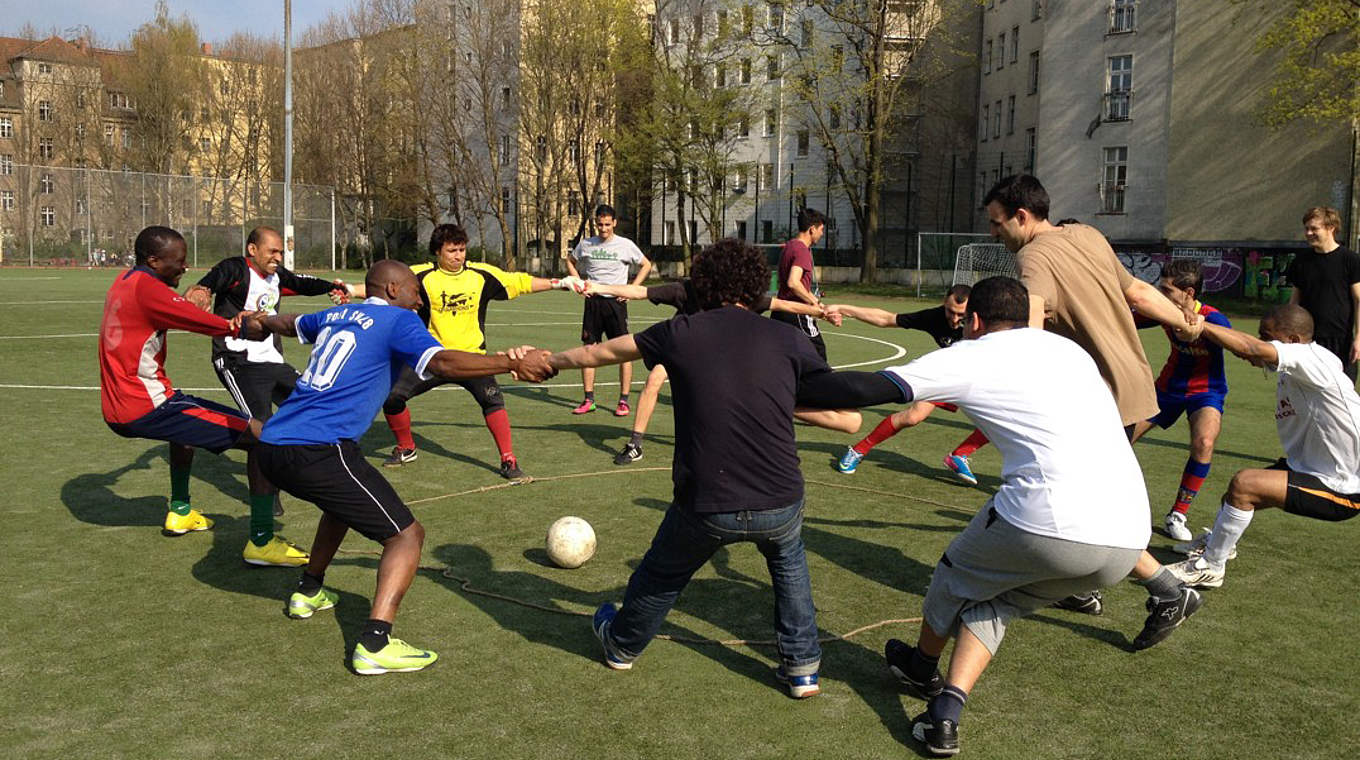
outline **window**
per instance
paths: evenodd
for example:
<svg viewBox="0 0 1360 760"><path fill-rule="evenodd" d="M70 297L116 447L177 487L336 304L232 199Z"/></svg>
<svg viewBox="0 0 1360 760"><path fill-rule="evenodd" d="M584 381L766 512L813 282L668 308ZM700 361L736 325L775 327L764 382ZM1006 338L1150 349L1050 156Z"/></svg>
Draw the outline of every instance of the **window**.
<svg viewBox="0 0 1360 760"><path fill-rule="evenodd" d="M43 226L48 227L55 226L55 208L51 206L43 206L41 209L41 222Z"/></svg>
<svg viewBox="0 0 1360 760"><path fill-rule="evenodd" d="M83 122L81 123L77 123L74 130L77 140L81 140L85 137L86 131L86 126Z"/></svg>
<svg viewBox="0 0 1360 760"><path fill-rule="evenodd" d="M776 134L778 121L777 111L770 109L765 111L764 132L764 136L772 136Z"/></svg>
<svg viewBox="0 0 1360 760"><path fill-rule="evenodd" d="M14 209L14 192L10 190L0 191L0 210L6 211L10 211Z"/></svg>
<svg viewBox="0 0 1360 760"><path fill-rule="evenodd" d="M579 138L578 138L571 141L568 145L568 161L574 165L578 164L580 160L580 145Z"/></svg>
<svg viewBox="0 0 1360 760"><path fill-rule="evenodd" d="M763 164L760 168L760 176L758 182L758 187L765 189L771 189L775 186L774 164Z"/></svg>
<svg viewBox="0 0 1360 760"><path fill-rule="evenodd" d="M831 63L832 71L839 72L843 70L844 64L844 47L841 45L833 45L832 50Z"/></svg>
<svg viewBox="0 0 1360 760"><path fill-rule="evenodd" d="M1132 88L1132 54L1109 57L1107 68L1107 85L1105 117L1106 121L1121 121L1130 119Z"/></svg>
<svg viewBox="0 0 1360 760"><path fill-rule="evenodd" d="M39 158L45 160L51 160L54 156L54 142L53 138L47 137L39 138Z"/></svg>
<svg viewBox="0 0 1360 760"><path fill-rule="evenodd" d="M1015 65L1018 61L1019 37L1019 26L1013 26L1011 32L1010 63Z"/></svg>
<svg viewBox="0 0 1360 760"><path fill-rule="evenodd" d="M210 111L208 106L200 106L199 116L200 122L207 123L210 119Z"/></svg>
<svg viewBox="0 0 1360 760"><path fill-rule="evenodd" d="M105 125L104 132L105 141L107 145L112 146L114 141L115 128L111 125Z"/></svg>
<svg viewBox="0 0 1360 760"><path fill-rule="evenodd" d="M979 122L980 126L980 140L984 143L988 139L990 119L990 104L983 104L981 118Z"/></svg>
<svg viewBox="0 0 1360 760"><path fill-rule="evenodd" d="M767 81L775 81L780 78L779 63L779 57L776 55L771 55L767 57Z"/></svg>
<svg viewBox="0 0 1360 760"><path fill-rule="evenodd" d="M760 223L761 238L764 243L769 243L773 242L773 224L772 220L761 220Z"/></svg>
<svg viewBox="0 0 1360 760"><path fill-rule="evenodd" d="M1101 213L1112 214L1122 214L1125 210L1125 193L1127 178L1128 146L1103 148L1103 172L1100 186L1101 204Z"/></svg>
<svg viewBox="0 0 1360 760"><path fill-rule="evenodd" d="M508 186L502 186L501 191L501 197L500 202L502 215L510 212L511 206L511 188Z"/></svg>
<svg viewBox="0 0 1360 760"><path fill-rule="evenodd" d="M673 18L669 20L669 38L671 44L678 44L680 41L680 28L679 19Z"/></svg>
<svg viewBox="0 0 1360 760"><path fill-rule="evenodd" d="M1039 86L1039 72L1040 56L1039 51L1035 51L1030 54L1028 77L1028 94L1033 94L1037 93Z"/></svg>
<svg viewBox="0 0 1360 760"><path fill-rule="evenodd" d="M1109 11L1109 34L1116 34L1134 32L1135 26L1136 0L1111 0Z"/></svg>
<svg viewBox="0 0 1360 760"><path fill-rule="evenodd" d="M504 164L509 162L511 149L510 136L506 134L500 135L499 150L499 163Z"/></svg>
<svg viewBox="0 0 1360 760"><path fill-rule="evenodd" d="M1030 174L1035 174L1035 168L1037 143L1036 132L1036 128L1028 128L1026 131L1026 161L1024 169L1025 173Z"/></svg>
<svg viewBox="0 0 1360 760"><path fill-rule="evenodd" d="M49 173L43 173L40 178L40 193L45 195L53 193L54 185L53 176Z"/></svg>
<svg viewBox="0 0 1360 760"><path fill-rule="evenodd" d="M111 91L108 93L109 99L109 107L112 109L128 109L131 107L127 94L116 91Z"/></svg>
<svg viewBox="0 0 1360 760"><path fill-rule="evenodd" d="M0 154L0 175L13 175L13 156L10 154Z"/></svg>
<svg viewBox="0 0 1360 760"><path fill-rule="evenodd" d="M567 212L568 216L575 217L580 215L580 197L579 193L573 191L568 193L568 207Z"/></svg>
<svg viewBox="0 0 1360 760"><path fill-rule="evenodd" d="M4 98L4 82L0 80L0 98Z"/></svg>
<svg viewBox="0 0 1360 760"><path fill-rule="evenodd" d="M594 161L597 166L604 164L606 148L606 143L602 140L596 142L594 148Z"/></svg>
<svg viewBox="0 0 1360 760"><path fill-rule="evenodd" d="M741 116L737 122L737 136L740 138L745 138L749 137L750 131L749 119L745 116Z"/></svg>
<svg viewBox="0 0 1360 760"><path fill-rule="evenodd" d="M511 89L508 85L501 88L501 107L508 110L511 106Z"/></svg>
<svg viewBox="0 0 1360 760"><path fill-rule="evenodd" d="M545 136L540 135L536 139L536 146L535 153L538 161L541 162L546 161L547 157L547 142Z"/></svg>
<svg viewBox="0 0 1360 760"><path fill-rule="evenodd" d="M52 68L50 63L40 62L37 65L37 72L40 74L52 74Z"/></svg>
<svg viewBox="0 0 1360 760"><path fill-rule="evenodd" d="M1010 135L1014 134L1015 126L1016 100L1014 95L1009 95L1007 103L1007 125L1006 134Z"/></svg>
<svg viewBox="0 0 1360 760"><path fill-rule="evenodd" d="M730 24L728 10L719 10L716 15L717 19L717 34L719 38L724 38L730 34Z"/></svg>
<svg viewBox="0 0 1360 760"><path fill-rule="evenodd" d="M739 193L745 193L747 188L749 172L747 167L743 164L736 167L733 187L733 191Z"/></svg>
<svg viewBox="0 0 1360 760"><path fill-rule="evenodd" d="M736 228L735 237L739 240L745 241L747 238L747 222L744 220L740 220L736 222Z"/></svg>
<svg viewBox="0 0 1360 760"><path fill-rule="evenodd" d="M993 42L990 38L985 42L984 49L982 67L983 73L987 74L991 72L992 68Z"/></svg>
<svg viewBox="0 0 1360 760"><path fill-rule="evenodd" d="M999 139L1001 135L1002 117L1001 101L997 100L995 103L994 115L993 138Z"/></svg>
<svg viewBox="0 0 1360 760"><path fill-rule="evenodd" d="M829 108L828 115L828 125L831 130L839 130L841 127L841 110L839 105L833 105Z"/></svg>
<svg viewBox="0 0 1360 760"><path fill-rule="evenodd" d="M741 84L750 84L752 80L752 66L751 59L745 58L740 61L740 80Z"/></svg>
<svg viewBox="0 0 1360 760"><path fill-rule="evenodd" d="M727 87L727 81L726 66L720 63L715 66L716 72L716 87Z"/></svg>
<svg viewBox="0 0 1360 760"><path fill-rule="evenodd" d="M1007 33L1003 31L999 35L997 39L995 69L999 71L1004 68L1005 61Z"/></svg>
<svg viewBox="0 0 1360 760"><path fill-rule="evenodd" d="M808 156L810 141L810 135L809 130L804 129L797 132L797 157L804 157Z"/></svg>
<svg viewBox="0 0 1360 760"><path fill-rule="evenodd" d="M1043 0L1033 0L1031 18L1032 21L1037 21L1041 19L1043 14Z"/></svg>
<svg viewBox="0 0 1360 760"><path fill-rule="evenodd" d="M45 100L39 100L37 105L39 121L48 122L52 121L52 105L51 101Z"/></svg>
<svg viewBox="0 0 1360 760"><path fill-rule="evenodd" d="M754 13L753 9L750 5L746 5L741 9L742 23L742 36L748 38L752 35L754 24Z"/></svg>
<svg viewBox="0 0 1360 760"><path fill-rule="evenodd" d="M768 7L768 24L771 31L777 34L782 31L784 16L783 6L776 2L771 2Z"/></svg>
<svg viewBox="0 0 1360 760"><path fill-rule="evenodd" d="M0 117L0 138L13 138L13 121L11 117Z"/></svg>
<svg viewBox="0 0 1360 760"><path fill-rule="evenodd" d="M695 14L693 18L693 25L694 39L698 40L702 39L705 30L704 27L704 16L701 12L700 14Z"/></svg>
<svg viewBox="0 0 1360 760"><path fill-rule="evenodd" d="M124 128L122 131L122 147L126 149L131 147L131 138L132 134L130 129Z"/></svg>
<svg viewBox="0 0 1360 760"><path fill-rule="evenodd" d="M199 140L199 151L205 153L211 151L212 146L211 139L207 137L201 137Z"/></svg>
<svg viewBox="0 0 1360 760"><path fill-rule="evenodd" d="M814 27L811 19L804 19L801 23L800 45L805 48L811 47L813 43L813 35Z"/></svg>
<svg viewBox="0 0 1360 760"><path fill-rule="evenodd" d="M75 213L78 215L85 215L87 211L87 206L85 198L75 198Z"/></svg>

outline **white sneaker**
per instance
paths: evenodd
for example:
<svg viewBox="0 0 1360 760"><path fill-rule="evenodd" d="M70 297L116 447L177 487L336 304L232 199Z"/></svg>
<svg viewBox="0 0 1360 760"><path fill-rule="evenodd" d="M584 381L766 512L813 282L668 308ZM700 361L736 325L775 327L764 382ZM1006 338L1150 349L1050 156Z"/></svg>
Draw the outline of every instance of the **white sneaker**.
<svg viewBox="0 0 1360 760"><path fill-rule="evenodd" d="M1208 540L1212 533L1211 529L1205 529L1196 537L1191 541L1182 542L1173 545L1172 550L1178 553L1184 554L1192 558L1198 557L1202 555L1207 547ZM1227 558L1229 560L1235 559L1238 555L1236 547L1232 548Z"/></svg>
<svg viewBox="0 0 1360 760"><path fill-rule="evenodd" d="M1167 536L1180 542L1187 542L1192 540L1193 536L1186 524L1186 516L1179 512L1172 510L1165 515L1164 522L1164 526Z"/></svg>
<svg viewBox="0 0 1360 760"><path fill-rule="evenodd" d="M1201 556L1195 556L1181 562L1166 566L1166 569L1186 586L1197 588L1216 588L1221 587L1224 581L1226 571L1223 567L1216 568L1211 565Z"/></svg>

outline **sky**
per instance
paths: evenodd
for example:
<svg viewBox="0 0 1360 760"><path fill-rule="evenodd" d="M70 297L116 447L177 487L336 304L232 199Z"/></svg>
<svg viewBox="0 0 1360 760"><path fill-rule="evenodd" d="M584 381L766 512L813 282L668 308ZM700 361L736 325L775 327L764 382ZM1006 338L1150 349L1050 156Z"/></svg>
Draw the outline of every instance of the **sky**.
<svg viewBox="0 0 1360 760"><path fill-rule="evenodd" d="M25 3L15 0L9 9L0 16L0 36L16 36L25 23L30 23L44 36L53 32L67 38L78 36L77 26L90 26L99 45L113 48L124 47L135 29L154 18L156 0L43 0ZM283 0L167 0L172 16L186 15L197 24L201 40L220 43L236 31L251 31L259 35L283 39ZM324 19L330 11L341 11L349 5L349 0L292 0L293 32L295 41L304 29Z"/></svg>

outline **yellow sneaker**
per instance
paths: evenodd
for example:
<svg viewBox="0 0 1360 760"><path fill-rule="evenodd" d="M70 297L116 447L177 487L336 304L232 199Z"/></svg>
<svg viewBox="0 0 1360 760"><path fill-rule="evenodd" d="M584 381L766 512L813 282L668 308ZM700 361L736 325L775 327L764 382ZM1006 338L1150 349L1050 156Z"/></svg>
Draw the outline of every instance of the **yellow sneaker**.
<svg viewBox="0 0 1360 760"><path fill-rule="evenodd" d="M306 565L309 560L309 554L290 542L275 535L263 546L257 546L252 542L248 541L243 551L243 558L245 563L257 566L268 566L291 567Z"/></svg>
<svg viewBox="0 0 1360 760"><path fill-rule="evenodd" d="M205 531L211 529L214 522L196 510L191 509L187 515L179 515L172 511L167 512L164 523L163 534L167 536L179 536L192 531Z"/></svg>

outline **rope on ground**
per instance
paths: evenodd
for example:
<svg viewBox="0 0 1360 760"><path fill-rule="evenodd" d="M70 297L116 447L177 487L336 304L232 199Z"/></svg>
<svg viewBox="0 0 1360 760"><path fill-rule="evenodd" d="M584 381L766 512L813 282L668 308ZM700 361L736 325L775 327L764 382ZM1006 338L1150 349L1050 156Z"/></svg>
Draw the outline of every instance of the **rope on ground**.
<svg viewBox="0 0 1360 760"><path fill-rule="evenodd" d="M615 474L629 474L643 472L671 471L669 467L644 467L636 468L618 469L585 473L574 473L562 475L538 477L528 476L503 483L414 500L405 502L409 505L421 504L456 497L493 491L536 482L546 482L569 479L600 476Z"/></svg>

